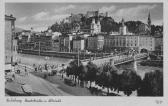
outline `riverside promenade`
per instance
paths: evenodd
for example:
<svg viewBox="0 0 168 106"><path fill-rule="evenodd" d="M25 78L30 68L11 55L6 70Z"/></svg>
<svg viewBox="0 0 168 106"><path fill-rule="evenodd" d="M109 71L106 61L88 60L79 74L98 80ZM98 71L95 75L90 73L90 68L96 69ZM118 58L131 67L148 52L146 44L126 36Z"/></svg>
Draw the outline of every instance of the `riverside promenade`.
<svg viewBox="0 0 168 106"><path fill-rule="evenodd" d="M32 89L33 93L32 96L48 96L46 95L51 96L69 96L72 94L67 93L60 89L58 84L54 84L39 77L32 75L34 74L28 73L30 74L25 74L24 70L22 69L24 68L20 68L21 72L20 74L15 74L15 79L11 82L6 82L5 85L5 89L6 95L15 96L26 96L26 95L23 91L21 87L21 85L26 84L30 85ZM29 68L28 71L31 72L29 71L34 71Z"/></svg>

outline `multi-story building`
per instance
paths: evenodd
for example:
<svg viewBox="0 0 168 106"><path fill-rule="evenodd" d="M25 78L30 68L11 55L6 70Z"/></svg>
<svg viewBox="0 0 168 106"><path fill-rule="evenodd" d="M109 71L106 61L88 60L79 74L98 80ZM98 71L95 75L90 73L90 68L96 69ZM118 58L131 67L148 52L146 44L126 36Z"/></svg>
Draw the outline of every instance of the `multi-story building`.
<svg viewBox="0 0 168 106"><path fill-rule="evenodd" d="M155 51L155 38L150 36L142 35L144 36L140 35L142 36L139 36L139 50L144 49L148 50L149 51Z"/></svg>
<svg viewBox="0 0 168 106"><path fill-rule="evenodd" d="M131 49L133 49L137 51L140 51L141 49L145 49L149 51L153 51L155 50L154 46L155 48L155 44L154 37L148 36L131 35L111 35L109 36L105 36L104 41L104 50L107 51L114 51L112 50L117 49L119 51L123 51Z"/></svg>
<svg viewBox="0 0 168 106"><path fill-rule="evenodd" d="M39 35L41 36L34 34L33 34L29 36L22 36L22 38L23 39L19 40L19 48L20 50L23 49L39 50L45 51L46 50L52 50L52 36Z"/></svg>
<svg viewBox="0 0 168 106"><path fill-rule="evenodd" d="M88 42L87 47L88 50L91 51L99 51L103 50L104 42L104 36L100 35L97 35L93 36L89 36L87 42Z"/></svg>
<svg viewBox="0 0 168 106"><path fill-rule="evenodd" d="M155 50L157 53L158 54L163 55L163 37L161 36L157 36L159 37L155 37Z"/></svg>
<svg viewBox="0 0 168 106"><path fill-rule="evenodd" d="M41 50L45 50L43 51L48 50L52 50L52 36L40 36L36 38L34 43L36 43L36 48L40 49Z"/></svg>
<svg viewBox="0 0 168 106"><path fill-rule="evenodd" d="M59 52L60 50L60 41L59 36L55 36L53 37L52 35L52 51L54 51Z"/></svg>
<svg viewBox="0 0 168 106"><path fill-rule="evenodd" d="M104 41L104 50L107 51L114 51L112 50L117 49L124 50L124 49L126 46L126 37L121 35L107 35L109 36L105 36Z"/></svg>
<svg viewBox="0 0 168 106"><path fill-rule="evenodd" d="M73 42L73 51L76 52L85 50L85 40L81 38L76 38L78 39L74 39Z"/></svg>
<svg viewBox="0 0 168 106"><path fill-rule="evenodd" d="M60 51L63 52L71 52L72 50L72 40L73 36L60 36L59 39Z"/></svg>
<svg viewBox="0 0 168 106"><path fill-rule="evenodd" d="M23 35L20 37L19 38L20 42L22 43L26 43L30 40L28 39L29 37L30 36Z"/></svg>
<svg viewBox="0 0 168 106"><path fill-rule="evenodd" d="M11 15L10 16L6 15L5 16L5 64L13 62L13 53L12 55L13 49L13 38L15 30L15 22L16 18Z"/></svg>

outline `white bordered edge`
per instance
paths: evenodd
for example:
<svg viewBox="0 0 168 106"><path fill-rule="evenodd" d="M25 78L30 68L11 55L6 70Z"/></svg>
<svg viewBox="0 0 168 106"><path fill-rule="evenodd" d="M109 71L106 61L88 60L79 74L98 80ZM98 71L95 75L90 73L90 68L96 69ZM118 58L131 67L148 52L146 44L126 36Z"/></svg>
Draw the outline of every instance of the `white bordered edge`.
<svg viewBox="0 0 168 106"><path fill-rule="evenodd" d="M0 105L3 106L13 105L18 106L22 105L27 106L34 105L34 106L38 105L42 106L51 105L72 106L86 106L90 105L105 106L114 106L112 105L121 106L145 106L149 105L151 106L160 105L164 106L168 105L168 70L167 72L168 66L168 50L167 52L168 48L168 35L168 13L167 15L168 7L168 1L166 0L119 0L84 0L86 1L78 0L31 0L1 0L0 3L0 30L1 34L0 43L1 43L0 50L0 65L1 69L0 74L0 100ZM63 3L70 2L68 3L75 2L101 2L99 3L108 2L120 2L125 3L129 2L130 3L134 2L139 3L163 3L163 12L164 40L163 38L164 46L164 65L163 69L164 75L164 96L162 97L105 97L85 96L54 96L56 97L48 96L43 97L37 96L33 97L29 97L27 98L46 99L52 98L61 99L62 102L58 103L36 103L38 102L30 103L11 103L13 102L8 103L7 104L6 99L9 98L4 96L5 95L4 90L4 64L4 19L5 7L4 9L5 3L9 3L11 2L34 2L39 3L44 2L42 3L53 2L65 2ZM22 97L9 97L10 98L14 98L23 100L28 97L20 96ZM161 104L157 104L156 101L163 101L163 103Z"/></svg>

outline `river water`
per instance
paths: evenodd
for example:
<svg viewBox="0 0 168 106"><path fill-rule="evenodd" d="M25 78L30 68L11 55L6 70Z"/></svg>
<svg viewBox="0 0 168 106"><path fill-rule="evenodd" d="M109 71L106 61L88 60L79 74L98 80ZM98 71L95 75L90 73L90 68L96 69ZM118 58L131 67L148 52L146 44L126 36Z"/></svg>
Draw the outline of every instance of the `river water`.
<svg viewBox="0 0 168 106"><path fill-rule="evenodd" d="M68 64L71 60L72 59L63 58L55 57L51 57L39 56L35 55L21 54L15 54L15 58L17 58L17 60L21 61L21 63L29 65L33 66L32 65L34 64L39 65L43 65L47 63L47 64L54 65ZM135 70L138 74L139 76L140 74L141 78L143 78L146 72L154 71L155 70L159 70L163 71L163 67L159 67L147 66L142 66L138 64L139 62L138 60L137 63L137 67L136 71L134 68L134 64L133 62L117 66L116 66L119 70L123 70L127 68Z"/></svg>
<svg viewBox="0 0 168 106"><path fill-rule="evenodd" d="M15 56L19 62L20 60L21 62L21 63L29 65L34 65L32 64L40 65L47 64L45 63L52 65L56 65L67 64L72 60L70 59L65 58L53 57L40 56L34 55L22 54L19 54L15 55Z"/></svg>
<svg viewBox="0 0 168 106"><path fill-rule="evenodd" d="M159 67L149 66L143 66L139 64L141 61L142 60L138 61L137 61L136 65L137 69L136 67L135 69L134 62L129 63L120 65L119 66L115 66L120 70L123 70L127 68L127 69L131 69L136 71L139 76L140 74L140 76L143 80L145 73L150 72L156 70L158 70L163 71L163 67Z"/></svg>

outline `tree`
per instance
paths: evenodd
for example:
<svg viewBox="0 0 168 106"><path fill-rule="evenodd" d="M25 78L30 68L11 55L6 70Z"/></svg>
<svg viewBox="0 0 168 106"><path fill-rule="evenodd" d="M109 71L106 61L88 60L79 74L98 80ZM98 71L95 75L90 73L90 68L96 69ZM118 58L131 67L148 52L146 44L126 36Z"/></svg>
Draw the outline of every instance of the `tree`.
<svg viewBox="0 0 168 106"><path fill-rule="evenodd" d="M138 95L141 96L163 96L163 72L162 72L159 70L155 70L154 72L150 72L146 73L144 79L142 81L140 89L138 91Z"/></svg>
<svg viewBox="0 0 168 106"><path fill-rule="evenodd" d="M87 66L86 66L88 70L86 76L86 80L89 81L90 81L90 86L91 88L91 83L96 80L96 74L98 70L97 66L91 62L88 62Z"/></svg>
<svg viewBox="0 0 168 106"><path fill-rule="evenodd" d="M127 26L129 32L136 33L138 32L136 31L140 28L138 27L143 23L140 21L128 21L126 22L125 23L126 27Z"/></svg>
<svg viewBox="0 0 168 106"><path fill-rule="evenodd" d="M119 26L118 25L115 21L114 23L114 20L110 17L104 17L101 21L101 31L103 32L107 32L108 33L112 31L118 31Z"/></svg>
<svg viewBox="0 0 168 106"><path fill-rule="evenodd" d="M82 65L80 65L79 68L79 74L78 79L82 82L87 80L86 75L88 71L86 66Z"/></svg>
<svg viewBox="0 0 168 106"><path fill-rule="evenodd" d="M69 63L69 68L71 69L68 69L72 72L72 76L73 74L75 78L75 82L76 84L76 80L79 75L80 71L80 68L82 64L80 60L78 65L78 60L76 59L74 60Z"/></svg>
<svg viewBox="0 0 168 106"><path fill-rule="evenodd" d="M73 73L70 67L67 67L66 70L66 74L69 78L70 75L73 75Z"/></svg>
<svg viewBox="0 0 168 106"><path fill-rule="evenodd" d="M151 35L156 36L158 35L156 34L159 34L163 36L162 34L163 32L163 25L159 26L159 25L154 26L156 25L151 25Z"/></svg>
<svg viewBox="0 0 168 106"><path fill-rule="evenodd" d="M128 97L132 92L133 91L134 91L140 88L140 86L139 86L141 82L141 80L140 76L137 75L135 71L130 69L127 69L123 71L120 77L120 84L119 89L120 91L124 91L124 92Z"/></svg>
<svg viewBox="0 0 168 106"><path fill-rule="evenodd" d="M99 84L97 85L104 87L102 88L107 87L108 91L108 95L109 94L109 90L111 87L111 83L112 79L111 70L112 69L109 64L104 64L99 70L96 82L96 84Z"/></svg>
<svg viewBox="0 0 168 106"><path fill-rule="evenodd" d="M116 72L120 71L116 68L117 67L111 66L112 67L111 76L112 74L112 79L110 85L111 85L111 89L116 90L114 91L118 90L117 91L119 90L120 82L120 78L121 76Z"/></svg>

